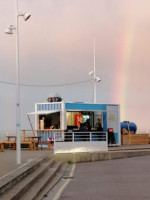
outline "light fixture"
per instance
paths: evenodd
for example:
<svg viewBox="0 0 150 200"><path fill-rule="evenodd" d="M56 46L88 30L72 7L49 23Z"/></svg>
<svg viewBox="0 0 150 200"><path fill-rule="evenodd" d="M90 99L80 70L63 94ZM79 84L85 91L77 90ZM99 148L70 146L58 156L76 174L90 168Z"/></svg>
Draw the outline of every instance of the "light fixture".
<svg viewBox="0 0 150 200"><path fill-rule="evenodd" d="M102 80L98 77L95 77L95 79L98 83L99 82Z"/></svg>
<svg viewBox="0 0 150 200"><path fill-rule="evenodd" d="M13 30L16 29L15 26L11 25L9 25L7 29L5 31L6 34L13 34Z"/></svg>
<svg viewBox="0 0 150 200"><path fill-rule="evenodd" d="M92 71L90 71L89 74L91 76L95 73Z"/></svg>
<svg viewBox="0 0 150 200"><path fill-rule="evenodd" d="M23 16L24 20L27 21L31 16L31 14L26 12L24 13L18 13L18 16Z"/></svg>

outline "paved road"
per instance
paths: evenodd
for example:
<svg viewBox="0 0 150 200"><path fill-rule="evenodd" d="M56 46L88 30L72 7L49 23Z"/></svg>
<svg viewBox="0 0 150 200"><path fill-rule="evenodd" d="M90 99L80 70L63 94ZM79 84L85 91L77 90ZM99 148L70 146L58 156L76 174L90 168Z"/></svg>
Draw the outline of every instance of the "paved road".
<svg viewBox="0 0 150 200"><path fill-rule="evenodd" d="M87 163L81 163L76 165L76 169L74 174L74 178L68 185L63 192L59 200L149 200L150 198L150 156L144 156L142 157L130 158L115 160L103 161Z"/></svg>

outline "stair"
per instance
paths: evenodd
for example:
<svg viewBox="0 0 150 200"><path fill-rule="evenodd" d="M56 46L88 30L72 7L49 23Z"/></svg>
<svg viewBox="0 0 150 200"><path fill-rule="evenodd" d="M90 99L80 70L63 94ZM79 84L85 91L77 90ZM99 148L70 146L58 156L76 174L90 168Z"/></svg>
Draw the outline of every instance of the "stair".
<svg viewBox="0 0 150 200"><path fill-rule="evenodd" d="M37 199L40 194L53 180L56 175L56 173L60 170L62 166L62 162L57 162L53 159L48 158L42 160L44 161L39 163L41 164L37 166L33 172L29 174L19 182L15 185L6 191L1 194L0 197L1 200L33 200Z"/></svg>

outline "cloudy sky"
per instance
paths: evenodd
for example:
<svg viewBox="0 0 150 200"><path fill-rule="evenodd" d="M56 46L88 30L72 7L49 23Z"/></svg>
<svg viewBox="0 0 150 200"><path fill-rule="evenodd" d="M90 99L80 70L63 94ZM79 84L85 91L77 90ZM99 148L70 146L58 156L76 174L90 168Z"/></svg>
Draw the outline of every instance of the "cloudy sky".
<svg viewBox="0 0 150 200"><path fill-rule="evenodd" d="M121 120L127 120L135 122L139 129L150 129L150 125L149 121L150 117L150 67L149 69L150 58L149 54L150 50L150 0L131 0L57 0L18 0L19 4L19 11L26 11L32 14L31 19L25 22L20 16L19 23L20 61L20 83L26 85L44 86L43 87L23 86L20 87L21 109L21 129L29 129L29 125L26 117L26 113L33 111L35 102L44 102L50 94L56 92L60 94L65 101L76 101L92 102L93 96L93 85L91 81L73 85L44 87L49 85L61 85L85 81L90 79L88 73L93 67L93 37L95 34L96 42L96 74L103 80L97 86L97 103L116 103L121 105ZM16 84L15 43L15 35L6 35L4 31L8 25L15 24L15 0L0 0L0 100L0 131L11 131L15 130L16 102L16 90L15 85L5 84L2 82L12 83Z"/></svg>

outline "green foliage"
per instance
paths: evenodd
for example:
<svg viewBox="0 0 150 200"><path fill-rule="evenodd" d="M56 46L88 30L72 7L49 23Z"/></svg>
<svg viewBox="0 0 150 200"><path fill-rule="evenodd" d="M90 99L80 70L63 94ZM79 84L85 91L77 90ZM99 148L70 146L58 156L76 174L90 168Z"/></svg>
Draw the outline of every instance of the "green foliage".
<svg viewBox="0 0 150 200"><path fill-rule="evenodd" d="M72 164L72 161L70 160L69 159L68 164Z"/></svg>

